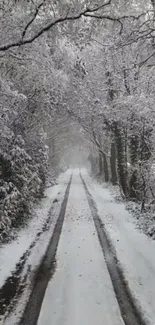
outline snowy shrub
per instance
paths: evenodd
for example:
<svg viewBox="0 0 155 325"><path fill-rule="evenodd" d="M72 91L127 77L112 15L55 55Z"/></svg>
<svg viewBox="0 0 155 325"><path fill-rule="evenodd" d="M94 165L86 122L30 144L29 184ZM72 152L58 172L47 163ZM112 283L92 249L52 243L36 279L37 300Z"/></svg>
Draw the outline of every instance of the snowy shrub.
<svg viewBox="0 0 155 325"><path fill-rule="evenodd" d="M2 114L0 133L1 138L0 159L0 240L7 240L9 237L11 229L23 224L28 216L29 216L31 204L40 198L43 194L45 186L48 156L45 144L41 139L41 135L35 139L36 145L35 149L28 147L28 143L26 142L21 134L15 134L14 129L10 127L10 120L6 112L4 117ZM25 138L27 140L26 135Z"/></svg>

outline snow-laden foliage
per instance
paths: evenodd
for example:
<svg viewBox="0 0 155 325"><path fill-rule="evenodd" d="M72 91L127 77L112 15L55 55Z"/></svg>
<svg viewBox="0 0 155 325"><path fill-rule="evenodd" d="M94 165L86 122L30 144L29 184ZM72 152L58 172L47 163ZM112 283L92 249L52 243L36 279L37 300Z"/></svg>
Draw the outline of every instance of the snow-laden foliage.
<svg viewBox="0 0 155 325"><path fill-rule="evenodd" d="M10 101L7 102L3 97L4 93L4 83L1 84L1 98L2 100L0 108L0 136L1 140L0 157L0 239L7 238L11 228L23 223L25 218L29 215L31 203L41 196L45 185L45 181L48 158L48 150L42 133L34 134L33 147L24 131L24 121L21 121L20 114L19 112L26 103L26 98L15 91L11 90L11 88L7 83L5 84L6 98L10 96ZM13 106L13 111L9 110L11 103ZM17 126L17 119L18 121L18 129Z"/></svg>
<svg viewBox="0 0 155 325"><path fill-rule="evenodd" d="M139 202L143 211L150 205L153 212L155 201L154 175L155 127L154 123L155 115L155 100L154 85L155 79L154 56L154 37L155 33L154 18L154 1L134 0L130 1L118 0L92 1L94 0L62 1L12 1L3 1L0 11L1 40L0 45L0 108L1 120L0 124L1 138L1 196L2 226L5 230L12 227L16 220L22 220L23 211L27 211L27 206L42 193L46 182L50 185L56 182L56 175L71 164L81 164L80 155L91 168L92 172L101 180L110 182L114 185L119 184L123 197ZM20 206L15 204L20 201Z"/></svg>

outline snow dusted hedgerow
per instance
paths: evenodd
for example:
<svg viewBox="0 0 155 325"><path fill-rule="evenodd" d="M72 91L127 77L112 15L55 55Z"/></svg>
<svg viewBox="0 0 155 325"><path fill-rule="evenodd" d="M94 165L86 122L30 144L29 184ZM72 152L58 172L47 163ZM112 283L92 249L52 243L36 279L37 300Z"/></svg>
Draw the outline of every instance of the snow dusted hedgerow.
<svg viewBox="0 0 155 325"><path fill-rule="evenodd" d="M33 133L33 137L35 141L35 147L31 146L30 141L31 138L28 139L27 135L24 131L24 123L21 119L18 112L19 105L23 105L23 98L16 92L11 92L9 87L8 89L12 96L14 104L18 101L18 105L14 107L11 115L8 104L8 108L0 107L0 135L1 139L0 156L0 241L8 239L12 228L16 227L24 223L30 212L31 203L32 203L42 196L45 185L45 182L47 169L48 151L42 136L42 133L37 134ZM18 130L17 125L17 119L18 121Z"/></svg>
<svg viewBox="0 0 155 325"><path fill-rule="evenodd" d="M0 239L7 236L11 228L23 223L25 216L29 214L30 203L40 197L42 193L42 189L44 186L42 176L39 169L40 167L27 153L24 147L24 142L20 136L11 139L11 147L9 152L1 151L0 156L0 171L1 175L0 188Z"/></svg>

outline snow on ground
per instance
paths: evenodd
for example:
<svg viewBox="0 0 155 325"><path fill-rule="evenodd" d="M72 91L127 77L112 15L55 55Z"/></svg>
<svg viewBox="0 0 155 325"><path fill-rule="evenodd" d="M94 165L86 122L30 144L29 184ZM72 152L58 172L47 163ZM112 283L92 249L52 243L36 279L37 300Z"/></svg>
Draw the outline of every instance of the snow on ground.
<svg viewBox="0 0 155 325"><path fill-rule="evenodd" d="M56 271L47 288L40 315L38 325L78 325L95 324L100 325L104 324L109 325L123 325L124 323L121 317L118 305L112 286L109 274L104 260L103 255L95 229L94 224L83 186L79 176L79 171L75 170L74 175L70 191L64 223L61 235L56 258L57 262L57 266Z"/></svg>
<svg viewBox="0 0 155 325"><path fill-rule="evenodd" d="M153 206L147 206L146 211L142 212L141 211L141 205L130 201L126 203L127 207L127 209L129 209L133 215L135 219L136 225L137 228L148 236L155 240L155 212Z"/></svg>
<svg viewBox="0 0 155 325"><path fill-rule="evenodd" d="M116 200L122 203L123 202L124 202L127 209L128 210L129 210L134 218L135 223L137 228L144 233L153 239L155 239L155 214L154 205L150 205L149 203L145 205L146 207L146 211L142 212L141 211L141 204L139 203L127 200L124 201L120 193L120 189L119 186L112 186L114 185L108 183L104 184L104 187L110 189L110 192L115 196Z"/></svg>
<svg viewBox="0 0 155 325"><path fill-rule="evenodd" d="M56 186L54 186L54 189L52 188L47 189L45 193L47 197L47 199L50 199L50 204L49 209L51 206L53 201L57 196L58 201L53 206L53 211L51 211L52 219L52 223L51 223L49 231L44 233L41 237L34 249L27 262L28 266L33 264L33 266L38 265L38 257L40 254L40 260L45 251L49 241L52 235L54 227L58 217L62 202L64 198L65 191L69 181L71 174L71 170L69 170L64 174L60 176L58 182L60 183ZM42 253L42 254L39 253L43 252Z"/></svg>
<svg viewBox="0 0 155 325"><path fill-rule="evenodd" d="M83 170L82 174L97 206L99 214L105 225L107 231L112 241L116 251L117 257L124 271L125 277L132 292L138 303L141 307L148 321L151 325L155 325L155 252L155 242L137 229L136 228L133 216L126 209L124 203L116 202L110 191L102 185L100 185L89 177L87 172Z"/></svg>
<svg viewBox="0 0 155 325"><path fill-rule="evenodd" d="M58 180L58 183L59 184L45 190L45 197L40 203L35 210L32 218L24 229L20 230L17 238L13 241L7 244L1 246L0 251L0 288L4 284L5 280L9 277L14 270L19 260L24 253L24 252L28 250L30 246L36 238L36 234L41 230L48 217L48 213L50 209L55 198L58 197L58 202L54 206L54 213L52 223L48 232L44 232L40 237L36 244L33 248L31 253L26 262L25 269L25 273L30 266L32 272L39 263L41 259L44 254L53 230L59 211L64 195L66 187L68 183L70 176L70 170L61 175Z"/></svg>
<svg viewBox="0 0 155 325"><path fill-rule="evenodd" d="M122 325L123 323L107 269L95 230L89 207L87 201L82 183L79 177L79 170L73 170L73 177L65 219L61 235L57 253L57 268L53 278L49 283L39 318L38 325L51 324L51 316L53 325L64 324L62 325L93 324ZM150 239L139 231L136 227L134 220L130 212L126 210L124 203L115 201L114 197L109 189L91 179L86 171L82 169L82 174L97 206L101 218L112 241L116 251L117 257L124 271L124 275L133 294L148 320L148 324L155 325L155 305L154 301L155 293L155 283L154 279L155 273L155 242ZM66 187L72 170L70 170L60 177L58 185L46 190L46 198L42 200L35 217L30 221L28 227L20 231L18 239L9 244L3 246L0 250L0 265L2 265L0 272L0 283L3 284L6 278L14 268L19 259L34 239L36 234L42 226L47 217L48 212L53 201L57 196L60 201L56 204L52 214L53 221L48 232L43 233L33 250L27 261L26 266L32 265L32 272L44 253L53 230L57 218ZM17 324L17 319L23 308L23 301L25 302L28 296L23 296L16 311L17 316L11 315L4 324L11 325Z"/></svg>

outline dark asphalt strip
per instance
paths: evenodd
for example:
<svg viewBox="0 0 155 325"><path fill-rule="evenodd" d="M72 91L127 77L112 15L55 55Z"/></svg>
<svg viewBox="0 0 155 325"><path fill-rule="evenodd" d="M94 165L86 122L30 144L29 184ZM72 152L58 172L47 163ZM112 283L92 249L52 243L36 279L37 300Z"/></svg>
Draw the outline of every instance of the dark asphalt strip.
<svg viewBox="0 0 155 325"><path fill-rule="evenodd" d="M51 277L54 273L55 267L55 258L58 245L59 241L64 220L67 205L70 188L72 180L72 176L67 186L67 187L60 211L54 230L50 241L48 247L44 256L42 262L39 267L35 278L33 289L25 310L21 320L18 325L36 325L38 320L39 315L42 303L48 283Z"/></svg>
<svg viewBox="0 0 155 325"><path fill-rule="evenodd" d="M114 290L120 309L122 317L124 321L125 325L147 325L146 321L145 321L141 311L139 311L132 296L129 288L126 283L125 278L121 269L118 262L114 248L106 231L104 225L99 217L96 205L88 189L84 180L80 174L80 176L84 186L85 191L93 218L95 226L106 263L111 279Z"/></svg>

